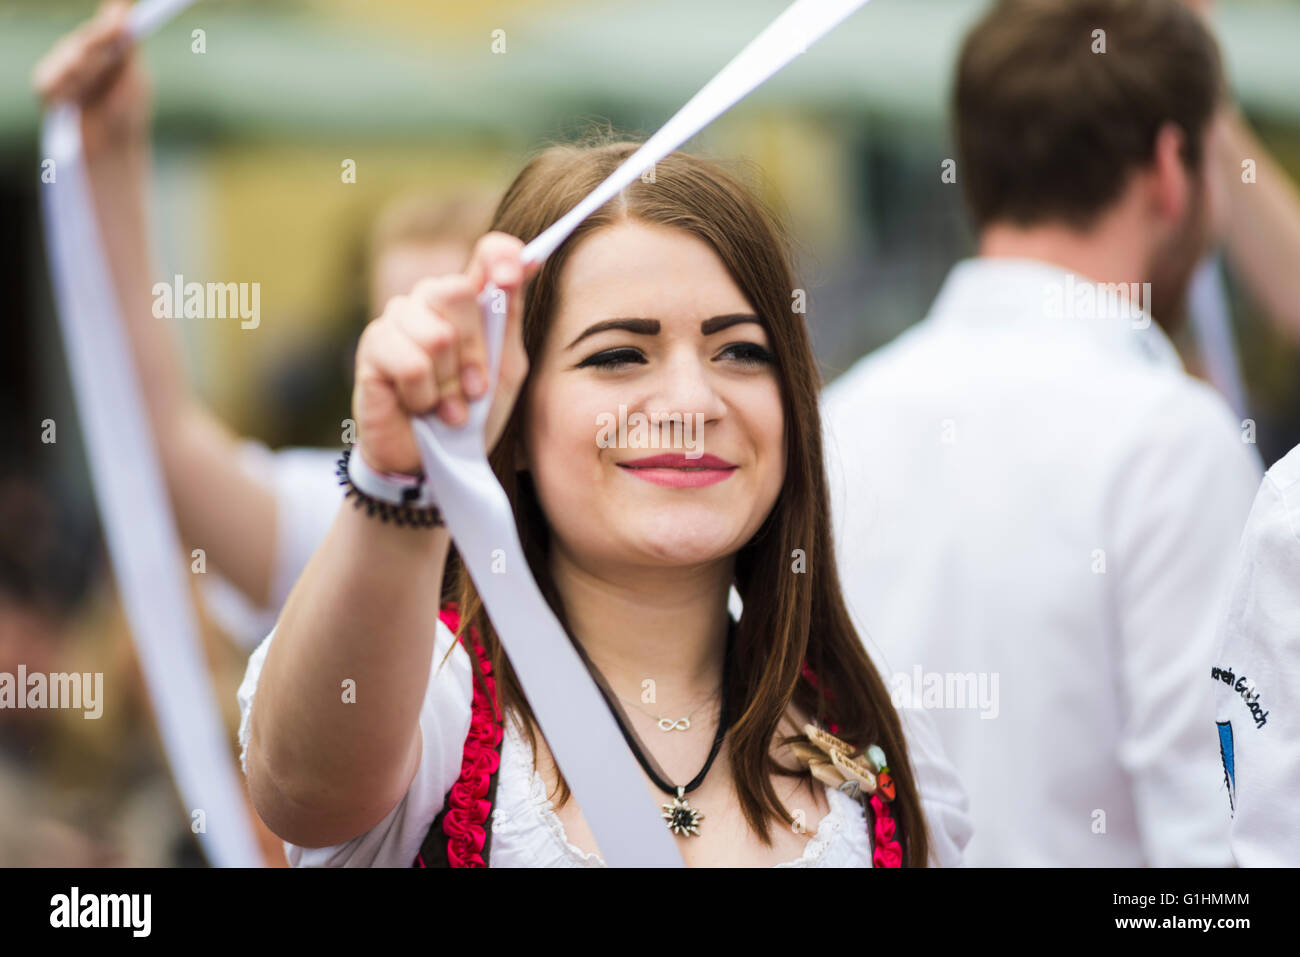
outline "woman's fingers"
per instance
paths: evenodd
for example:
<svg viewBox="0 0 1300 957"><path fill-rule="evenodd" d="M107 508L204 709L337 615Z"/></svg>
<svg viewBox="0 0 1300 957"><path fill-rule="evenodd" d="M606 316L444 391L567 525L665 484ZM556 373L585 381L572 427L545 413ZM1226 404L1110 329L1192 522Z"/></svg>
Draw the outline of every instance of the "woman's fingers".
<svg viewBox="0 0 1300 957"><path fill-rule="evenodd" d="M428 413L438 403L438 384L432 356L406 334L394 317L394 320L381 320L370 330L365 357L383 379L390 383L404 412L418 415Z"/></svg>
<svg viewBox="0 0 1300 957"><path fill-rule="evenodd" d="M423 308L403 314L404 329L418 342L429 336L450 334L454 340L454 348L440 348L434 355L442 404L438 412L449 423L458 424L466 419L468 401L482 395L486 387L486 364L482 325L473 284L466 276L456 275L423 280L412 291L411 299Z"/></svg>
<svg viewBox="0 0 1300 957"><path fill-rule="evenodd" d="M523 242L516 237L500 232L489 232L479 239L474 249L467 273L476 290L481 290L490 281L506 291L514 291L523 281L524 271L522 260Z"/></svg>
<svg viewBox="0 0 1300 957"><path fill-rule="evenodd" d="M501 383L494 398L484 439L494 446L518 392L518 383L527 367L519 332L524 278L533 271L521 262L522 243L517 239L497 232L481 239L466 274L424 279L408 295L391 299L382 316L367 327L358 346L354 412L361 429L361 448L371 466L391 471L418 472L419 455L409 421L412 416L434 414L451 426L463 426L468 418L468 403L487 392L487 358L479 296L487 282L495 282L501 289L500 307L508 310L507 333L501 368Z"/></svg>

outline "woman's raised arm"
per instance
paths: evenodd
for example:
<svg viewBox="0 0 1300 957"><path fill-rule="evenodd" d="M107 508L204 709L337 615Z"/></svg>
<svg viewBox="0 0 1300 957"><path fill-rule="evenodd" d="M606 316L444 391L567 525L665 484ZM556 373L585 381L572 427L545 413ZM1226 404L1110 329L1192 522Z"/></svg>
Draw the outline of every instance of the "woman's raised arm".
<svg viewBox="0 0 1300 957"><path fill-rule="evenodd" d="M171 323L154 317L151 291L160 274L151 254L146 212L146 190L151 164L149 137L151 101L148 80L126 28L128 3L117 0L102 4L95 17L58 42L35 68L32 82L44 103L71 102L80 106L83 147L94 205L122 317L179 530L187 548L202 545L213 565L257 605L265 605L271 588L276 503L272 490L245 473L238 463L239 438L212 414L194 392L187 378Z"/></svg>
<svg viewBox="0 0 1300 957"><path fill-rule="evenodd" d="M429 676L448 541L447 530L395 527L345 505L288 598L267 652L250 716L247 773L255 808L271 830L294 845L320 847L341 843L369 830L399 803L417 770L422 746L418 717ZM420 462L410 416L434 411L451 426L465 422L467 400L482 394L486 376L480 312L475 298L490 278L507 294L508 316L499 381L484 434L487 448L496 446L528 367L520 332L524 275L518 239L495 232L479 241L467 274L423 280L409 296L396 297L361 336L352 409L359 436L358 453L378 472L418 474ZM343 704L343 682L354 681L355 702Z"/></svg>

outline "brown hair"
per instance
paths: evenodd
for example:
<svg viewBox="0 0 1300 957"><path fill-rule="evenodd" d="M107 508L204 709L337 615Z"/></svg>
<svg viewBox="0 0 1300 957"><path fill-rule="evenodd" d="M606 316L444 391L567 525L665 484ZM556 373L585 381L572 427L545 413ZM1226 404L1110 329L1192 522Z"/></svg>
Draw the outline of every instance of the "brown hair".
<svg viewBox="0 0 1300 957"><path fill-rule="evenodd" d="M790 307L794 282L786 239L775 219L744 184L712 162L677 151L657 164L652 184L639 179L585 221L546 261L525 293L522 338L531 363L537 360L555 308L559 275L571 250L586 236L615 222L633 220L679 228L709 243L765 323L771 342L784 408L787 473L777 501L754 538L736 555L734 584L745 606L736 634L730 673L724 679L737 715L729 731L731 764L742 810L751 827L769 847L768 815L793 823L772 787L771 774L810 777L809 773L780 768L769 749L789 701L860 748L875 742L885 750L898 791L893 807L906 836L906 862L925 867L929 840L898 714L844 607L832 547L818 405L820 377L803 320ZM531 161L508 188L491 227L530 241L596 187L637 148L637 143L595 141L584 146L552 146ZM510 499L531 571L560 622L570 629L547 563L548 527L527 472L515 472L516 448L521 438L527 382L490 462ZM462 627L476 625L489 654L502 706L522 714L536 753L535 720L471 581L458 560L449 559L444 598L460 603ZM792 574L790 555L803 548L811 574ZM805 660L818 680L819 688L801 673ZM569 798L568 786L560 776L561 805ZM802 733L781 741L807 741Z"/></svg>
<svg viewBox="0 0 1300 957"><path fill-rule="evenodd" d="M1182 0L1000 0L966 36L957 67L953 103L960 178L976 229L998 221L1024 226L1057 220L1083 230L1120 194L1130 171L1151 161L1157 131L1166 121L1179 125L1185 137L1184 161L1192 172L1200 170L1205 130L1219 101L1222 73L1217 45L1199 19Z"/></svg>

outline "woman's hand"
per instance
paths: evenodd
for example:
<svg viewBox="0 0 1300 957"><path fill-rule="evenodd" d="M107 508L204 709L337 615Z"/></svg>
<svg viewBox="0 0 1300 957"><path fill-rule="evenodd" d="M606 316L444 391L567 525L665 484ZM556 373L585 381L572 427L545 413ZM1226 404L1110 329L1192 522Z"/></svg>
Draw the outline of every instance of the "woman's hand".
<svg viewBox="0 0 1300 957"><path fill-rule="evenodd" d="M130 4L123 0L106 0L93 18L59 41L39 62L33 71L32 82L46 107L58 102L73 102L81 108L83 149L89 157L142 143L148 135L151 102L149 85L126 27Z"/></svg>
<svg viewBox="0 0 1300 957"><path fill-rule="evenodd" d="M477 297L490 280L504 292L507 316L498 381L485 427L485 447L491 452L504 430L528 367L521 331L522 299L526 273L521 258L523 242L504 233L488 233L477 242L467 273L421 280L408 296L393 297L380 317L367 325L358 345L352 416L358 425L360 452L372 469L416 475L423 471L410 417L434 412L446 423L459 427L466 422L467 402L484 394L487 382L486 349Z"/></svg>

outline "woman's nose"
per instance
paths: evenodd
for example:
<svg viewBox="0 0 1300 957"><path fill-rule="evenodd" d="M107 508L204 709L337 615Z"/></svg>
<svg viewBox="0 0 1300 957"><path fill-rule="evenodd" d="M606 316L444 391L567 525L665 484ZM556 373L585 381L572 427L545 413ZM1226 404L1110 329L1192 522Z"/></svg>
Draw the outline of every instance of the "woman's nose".
<svg viewBox="0 0 1300 957"><path fill-rule="evenodd" d="M705 421L715 420L725 413L726 406L717 390L715 377L707 359L703 359L694 353L682 350L663 365L650 394L646 396L645 412L676 413L687 415L703 415Z"/></svg>

